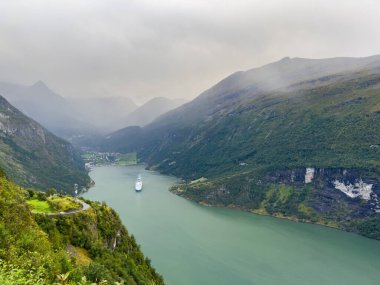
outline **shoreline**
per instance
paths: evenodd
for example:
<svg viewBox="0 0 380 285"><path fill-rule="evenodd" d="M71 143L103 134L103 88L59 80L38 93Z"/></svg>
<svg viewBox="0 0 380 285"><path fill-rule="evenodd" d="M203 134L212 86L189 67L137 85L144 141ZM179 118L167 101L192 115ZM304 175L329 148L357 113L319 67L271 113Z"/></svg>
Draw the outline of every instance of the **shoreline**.
<svg viewBox="0 0 380 285"><path fill-rule="evenodd" d="M293 222L322 226L323 227L337 230L356 235L373 240L380 241L380 239L373 238L367 237L369 236L362 235L357 232L348 230L338 225L334 225L328 224L321 222L313 222L309 220L301 219L294 216L288 216L272 214L257 211L232 204L228 205L219 204L215 205L216 204L210 204L204 201L197 201L190 198L175 190L172 192L171 187L177 184L173 184L168 190L170 192L175 195L202 206L219 208L223 208L230 209L257 215L260 216L265 216L278 219L287 220ZM158 172L159 174L174 177L179 180L182 179L174 175L166 174L162 173L156 169L152 169L148 167L146 163L138 163L131 165L98 165L94 167L103 167L107 166L120 167L141 166L145 166L144 169L148 171ZM90 190L95 184L86 191L86 192Z"/></svg>
<svg viewBox="0 0 380 285"><path fill-rule="evenodd" d="M170 192L189 201L205 207L221 208L234 210L256 215L258 216L269 217L277 219L287 220L293 222L319 226L327 228L332 229L338 230L343 232L355 235L372 240L380 241L380 239L371 238L360 234L356 232L352 231L345 230L344 228L337 226L330 225L318 222L314 222L307 220L302 220L295 217L286 216L280 215L273 215L266 213L262 213L242 207L235 205L225 205L221 204L215 205L202 201L196 201L189 198L169 189L169 193Z"/></svg>

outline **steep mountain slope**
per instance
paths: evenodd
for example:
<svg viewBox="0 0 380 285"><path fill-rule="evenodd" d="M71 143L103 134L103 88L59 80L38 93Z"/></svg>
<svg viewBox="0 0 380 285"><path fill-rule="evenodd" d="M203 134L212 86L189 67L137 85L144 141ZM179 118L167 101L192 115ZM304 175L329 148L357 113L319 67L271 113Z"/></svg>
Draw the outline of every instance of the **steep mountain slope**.
<svg viewBox="0 0 380 285"><path fill-rule="evenodd" d="M157 97L150 100L130 113L126 113L127 110L123 111L122 110L116 115L118 118L116 121L110 114L110 118L108 127L104 126L103 131L109 130L105 133L108 134L116 129L127 126L143 126L153 121L158 118L163 114L170 110L174 109L184 104L186 100L180 99L169 99L161 97ZM76 148L93 149L99 149L99 145L104 138L108 137L109 135L95 134L93 135L83 136L74 138L70 141ZM108 102L104 102L103 109L109 104ZM99 118L102 119L105 115L99 115ZM114 112L111 108L109 112ZM112 136L116 136L113 133ZM122 142L124 137L123 135Z"/></svg>
<svg viewBox="0 0 380 285"><path fill-rule="evenodd" d="M214 115L217 116L237 104L246 98L252 98L272 91L283 89L289 89L293 90L310 88L331 83L343 78L349 74L359 70L367 69L374 70L380 65L380 55L362 58L341 58L323 59L285 58L279 61L257 68L252 69L244 72L240 71L232 74L201 94L191 102L180 107L173 112L169 112L159 120L151 124L152 129L166 125L172 127L177 125L182 127L191 125L206 120L211 120Z"/></svg>
<svg viewBox="0 0 380 285"><path fill-rule="evenodd" d="M182 177L188 182L172 190L177 193L201 202L219 205L233 205L252 211L290 217L337 226L357 231L372 237L380 238L373 229L373 223L377 226L380 209L378 196L380 192L380 93L379 56L365 58L342 58L321 60L287 59L245 72L235 73L203 93L197 99L161 116L158 120L143 128L127 128L111 134L101 145L105 150L122 151L137 150L140 158L161 171Z"/></svg>
<svg viewBox="0 0 380 285"><path fill-rule="evenodd" d="M34 187L38 187L41 189L47 189L53 187L60 191L73 192L74 182L81 187L87 186L90 180L88 175L84 168L84 164L80 157L69 143L55 136L33 120L27 117L7 102L4 98L0 96L0 167L15 181L23 186Z"/></svg>
<svg viewBox="0 0 380 285"><path fill-rule="evenodd" d="M79 284L83 285L98 284L163 284L162 277L157 274L150 264L149 259L145 258L134 238L130 235L113 209L102 203L86 201L92 207L76 214L50 216L43 214L32 214L30 207L27 203L27 198L46 202L47 194L31 190L26 190L6 179L1 171L0 172L0 268L0 284L32 284L36 285L61 284Z"/></svg>
<svg viewBox="0 0 380 285"><path fill-rule="evenodd" d="M125 117L139 107L129 98L123 97L105 97L103 98L73 99L69 101L75 110L88 122L90 122L94 125L101 131L107 133L111 132L126 126L125 121Z"/></svg>
<svg viewBox="0 0 380 285"><path fill-rule="evenodd" d="M358 71L366 70L366 74L373 73L380 64L380 55L366 58L341 58L314 60L296 58L292 59L286 58L278 62L244 72L238 72L231 75L214 86L189 103L183 105L176 109L165 114L155 121L142 129L126 128L109 135L103 146L117 149L130 148L140 148L144 158L154 157L160 154L151 148L161 142L160 151L163 151L162 147L178 147L177 141L182 143L183 134L189 135L196 134L201 125L218 125L218 121L227 116L231 117L231 113L238 107L245 108L249 111L255 113L255 108L253 99L281 92L290 94L298 90L305 90L323 86L357 77L361 75ZM144 138L144 142L135 134L140 131ZM282 97L278 93L275 97ZM133 143L138 140L139 144Z"/></svg>
<svg viewBox="0 0 380 285"><path fill-rule="evenodd" d="M151 122L163 114L180 106L184 104L186 101L182 99L170 99L162 97L157 97L150 100L138 108L127 116L128 117L123 118L123 122L124 126L143 126Z"/></svg>
<svg viewBox="0 0 380 285"><path fill-rule="evenodd" d="M42 81L39 81L30 86L26 86L2 82L0 84L0 92L10 103L30 117L32 118L57 135L65 138L69 138L75 135L94 133L96 129L93 125L84 121L79 112L77 112L69 102L46 86Z"/></svg>

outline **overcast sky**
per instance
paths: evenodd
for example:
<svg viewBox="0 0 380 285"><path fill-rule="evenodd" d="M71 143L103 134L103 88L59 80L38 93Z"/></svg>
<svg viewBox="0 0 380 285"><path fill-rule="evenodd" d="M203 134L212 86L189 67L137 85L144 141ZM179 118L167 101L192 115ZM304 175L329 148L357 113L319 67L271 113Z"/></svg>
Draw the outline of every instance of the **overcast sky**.
<svg viewBox="0 0 380 285"><path fill-rule="evenodd" d="M342 56L366 56L380 53L380 0L331 0L327 1L295 0L172 0L138 0L134 1L122 0L44 0L0 0L0 80L24 84L30 84L41 79L57 92L66 97L124 96L133 98L140 103L152 97L161 96L175 98L192 98L224 77L238 70L245 70L278 60L285 56L315 58Z"/></svg>

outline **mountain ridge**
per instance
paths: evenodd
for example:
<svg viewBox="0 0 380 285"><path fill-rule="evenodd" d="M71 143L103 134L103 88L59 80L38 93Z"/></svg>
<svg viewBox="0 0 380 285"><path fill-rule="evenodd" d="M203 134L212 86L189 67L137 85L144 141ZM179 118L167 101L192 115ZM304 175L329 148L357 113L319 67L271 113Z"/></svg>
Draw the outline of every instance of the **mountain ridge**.
<svg viewBox="0 0 380 285"><path fill-rule="evenodd" d="M183 178L187 182L172 191L178 194L205 204L228 206L232 205L251 211L259 211L273 215L283 215L321 223L332 223L336 226L380 239L380 233L375 230L357 230L380 221L377 213L380 190L380 175L378 150L380 130L380 91L379 56L351 60L345 65L346 58L333 59L329 70L329 60L302 60L297 60L294 66L291 58L264 67L264 72L250 81L251 75L240 72L231 75L204 92L194 100L166 114L143 128L126 128L111 134L99 144L104 151L116 151L120 152L137 151L140 159L154 169ZM371 197L361 203L340 190L361 183L371 186ZM310 184L305 182L307 168L313 168L317 178ZM332 201L347 208L343 215L342 209L326 206L327 201ZM266 70L275 68L276 75L271 77ZM298 179L291 179L296 172Z"/></svg>
<svg viewBox="0 0 380 285"><path fill-rule="evenodd" d="M74 184L78 184L80 188L89 186L90 179L84 167L84 163L79 155L69 143L51 133L39 124L26 116L10 104L4 97L0 96L0 166L7 174L12 179L23 186L28 187L36 187L46 190L53 187L62 192L70 193L74 193Z"/></svg>
<svg viewBox="0 0 380 285"><path fill-rule="evenodd" d="M95 127L84 121L80 114L75 111L65 98L56 93L41 80L29 86L4 82L0 82L0 92L10 103L58 136L63 137L67 139L74 135L97 132Z"/></svg>
<svg viewBox="0 0 380 285"><path fill-rule="evenodd" d="M126 116L123 120L125 122L124 125L128 126L132 126L134 125L139 126L143 126L148 124L167 112L176 108L186 103L186 100L180 99L170 99L163 97L154 97L148 101Z"/></svg>

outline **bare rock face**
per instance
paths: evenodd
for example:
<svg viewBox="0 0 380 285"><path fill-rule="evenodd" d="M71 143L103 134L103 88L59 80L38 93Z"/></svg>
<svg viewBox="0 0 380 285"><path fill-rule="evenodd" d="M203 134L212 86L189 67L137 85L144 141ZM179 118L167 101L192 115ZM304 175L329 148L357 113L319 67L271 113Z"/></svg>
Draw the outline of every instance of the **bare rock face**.
<svg viewBox="0 0 380 285"><path fill-rule="evenodd" d="M309 195L308 203L316 212L336 218L338 215L340 219L363 218L373 216L380 213L380 182L368 172L361 169L329 168L305 168L303 169L297 169L281 171L277 171L267 174L265 181L268 183L282 184L296 187L300 189L309 184L313 190Z"/></svg>
<svg viewBox="0 0 380 285"><path fill-rule="evenodd" d="M305 179L305 183L311 183L314 177L315 169L313 168L306 168Z"/></svg>
<svg viewBox="0 0 380 285"><path fill-rule="evenodd" d="M339 180L335 180L333 183L335 187L335 189L337 189L341 191L347 195L349 197L354 198L359 197L365 200L370 200L372 195L377 195L373 193L372 188L373 184L370 184L364 183L362 179L359 179L358 181L353 184L350 183L346 185L344 182L340 182Z"/></svg>

